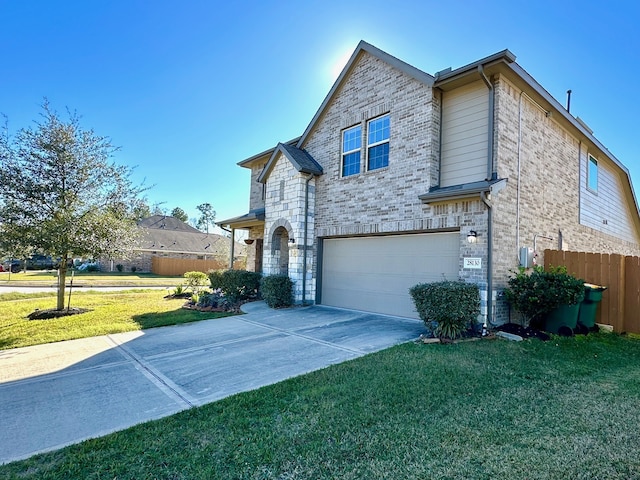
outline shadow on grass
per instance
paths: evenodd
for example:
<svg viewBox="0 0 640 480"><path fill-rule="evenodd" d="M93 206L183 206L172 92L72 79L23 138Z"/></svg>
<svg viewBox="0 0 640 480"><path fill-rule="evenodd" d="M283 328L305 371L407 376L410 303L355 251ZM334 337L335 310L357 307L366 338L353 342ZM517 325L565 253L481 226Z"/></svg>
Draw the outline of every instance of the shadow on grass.
<svg viewBox="0 0 640 480"><path fill-rule="evenodd" d="M132 316L132 320L136 322L142 329L181 324L226 317L236 315L235 313L229 312L203 312L179 308L173 311L158 313L149 313Z"/></svg>
<svg viewBox="0 0 640 480"><path fill-rule="evenodd" d="M2 350L10 348L14 348L15 344L20 340L18 337L7 337L5 338L0 338L0 350Z"/></svg>

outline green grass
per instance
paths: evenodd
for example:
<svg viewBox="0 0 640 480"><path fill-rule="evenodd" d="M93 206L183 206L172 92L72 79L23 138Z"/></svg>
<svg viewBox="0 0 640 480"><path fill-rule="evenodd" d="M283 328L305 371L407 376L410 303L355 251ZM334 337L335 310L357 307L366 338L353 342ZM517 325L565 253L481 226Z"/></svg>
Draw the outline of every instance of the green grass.
<svg viewBox="0 0 640 480"><path fill-rule="evenodd" d="M163 276L150 273L112 272L74 272L74 286L84 286L88 287L97 286L158 286L177 285L184 282L183 276ZM0 273L0 286L4 285L19 286L44 286L55 285L57 280L57 275L55 271L26 271L28 272L12 273L9 276L9 272ZM67 285L71 281L71 276L70 271L67 277Z"/></svg>
<svg viewBox="0 0 640 480"><path fill-rule="evenodd" d="M54 319L40 320L28 320L27 315L37 309L50 309L56 306L55 292L26 294L10 293L0 295L0 349L12 348L142 329L190 322L227 316L225 313L203 312L182 309L185 299L163 299L167 291L151 290L132 290L119 292L74 292L71 298L71 306L91 309L91 312Z"/></svg>
<svg viewBox="0 0 640 480"><path fill-rule="evenodd" d="M13 479L384 479L640 479L640 341L611 334L540 342L479 341L449 345L406 344L339 365L141 425L111 435L0 467L0 478Z"/></svg>

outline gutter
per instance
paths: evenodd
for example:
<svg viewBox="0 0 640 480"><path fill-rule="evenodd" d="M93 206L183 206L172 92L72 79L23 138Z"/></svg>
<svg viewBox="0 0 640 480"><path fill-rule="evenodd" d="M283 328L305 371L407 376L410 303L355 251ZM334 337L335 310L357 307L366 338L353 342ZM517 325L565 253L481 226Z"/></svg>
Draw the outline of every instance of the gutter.
<svg viewBox="0 0 640 480"><path fill-rule="evenodd" d="M487 154L488 160L486 180L491 180L493 177L493 154L494 132L494 119L495 97L494 89L492 83L485 75L483 65L478 65L478 72L481 78L489 90L489 103L488 108L489 112L488 125L488 150Z"/></svg>
<svg viewBox="0 0 640 480"><path fill-rule="evenodd" d="M487 196L486 191L480 191L480 198L487 207L487 240L488 244L487 249L487 312L486 321L488 325L494 326L493 321L493 242L492 211L493 205ZM484 72L484 68L481 63L477 68L479 75L489 91L488 120L488 140L487 163L487 181L491 181L494 177L493 168L493 159L494 153L493 149L494 137L494 129L495 91L492 83L486 76Z"/></svg>
<svg viewBox="0 0 640 480"><path fill-rule="evenodd" d="M493 278L492 271L493 257L492 238L493 234L492 221L492 210L493 206L491 202L488 198L485 192L481 192L481 200L484 202L488 209L488 231L487 235L488 241L487 266L487 316L486 318L488 325L495 326L493 322Z"/></svg>

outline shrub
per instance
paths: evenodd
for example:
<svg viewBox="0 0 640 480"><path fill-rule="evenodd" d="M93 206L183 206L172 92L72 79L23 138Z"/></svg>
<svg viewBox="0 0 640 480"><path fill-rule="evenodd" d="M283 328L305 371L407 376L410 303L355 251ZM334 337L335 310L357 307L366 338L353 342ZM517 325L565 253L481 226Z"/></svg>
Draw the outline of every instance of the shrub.
<svg viewBox="0 0 640 480"><path fill-rule="evenodd" d="M100 269L99 265L95 264L91 264L87 266L86 271L87 272L96 272L100 271Z"/></svg>
<svg viewBox="0 0 640 480"><path fill-rule="evenodd" d="M123 272L123 270L124 268L122 264L117 264L116 266L116 270L119 272Z"/></svg>
<svg viewBox="0 0 640 480"><path fill-rule="evenodd" d="M224 271L209 271L208 275L211 287L214 290L220 289L223 294L231 304L236 304L258 296L260 285L261 274L256 272L251 272L243 270L228 270Z"/></svg>
<svg viewBox="0 0 640 480"><path fill-rule="evenodd" d="M508 280L508 287L505 291L506 300L522 315L525 323L539 323L549 313L562 305L574 305L582 300L585 288L583 280L573 277L567 273L566 267L552 267L546 272L542 266L535 266L530 274L522 266L518 272Z"/></svg>
<svg viewBox="0 0 640 480"><path fill-rule="evenodd" d="M131 266L131 272L134 273L137 271L137 267L135 266Z"/></svg>
<svg viewBox="0 0 640 480"><path fill-rule="evenodd" d="M412 287L409 291L420 317L431 332L436 336L442 339L455 339L468 329L472 328L480 311L480 299L478 285L456 281L443 281L439 282L418 284Z"/></svg>
<svg viewBox="0 0 640 480"><path fill-rule="evenodd" d="M292 306L293 301L293 281L286 275L270 275L262 278L260 289L261 294L267 305L272 308L280 308Z"/></svg>
<svg viewBox="0 0 640 480"><path fill-rule="evenodd" d="M191 290L197 296L207 285L209 280L207 274L203 272L195 271L186 272L183 276L185 279L185 288Z"/></svg>
<svg viewBox="0 0 640 480"><path fill-rule="evenodd" d="M199 298L197 303L198 307L209 307L218 308L226 310L230 310L234 308L234 306L230 304L227 298L223 295L219 289L212 292L206 293L202 293Z"/></svg>

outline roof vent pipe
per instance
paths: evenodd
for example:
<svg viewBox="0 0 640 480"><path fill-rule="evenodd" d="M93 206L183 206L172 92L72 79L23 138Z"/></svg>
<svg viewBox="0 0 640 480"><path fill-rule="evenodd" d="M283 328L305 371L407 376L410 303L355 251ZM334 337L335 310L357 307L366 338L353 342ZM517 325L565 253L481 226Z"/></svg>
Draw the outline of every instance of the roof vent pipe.
<svg viewBox="0 0 640 480"><path fill-rule="evenodd" d="M571 113L570 112L570 110L571 96L572 90L570 89L568 90L567 91L567 108L566 106L567 112Z"/></svg>

